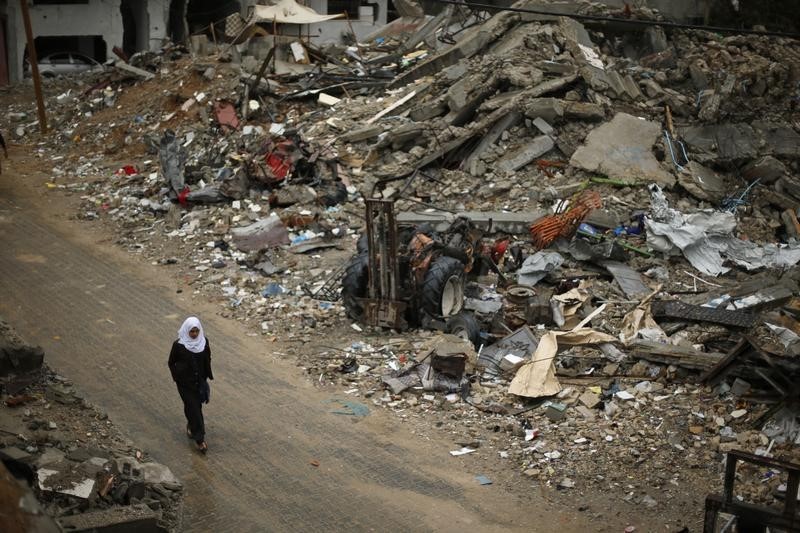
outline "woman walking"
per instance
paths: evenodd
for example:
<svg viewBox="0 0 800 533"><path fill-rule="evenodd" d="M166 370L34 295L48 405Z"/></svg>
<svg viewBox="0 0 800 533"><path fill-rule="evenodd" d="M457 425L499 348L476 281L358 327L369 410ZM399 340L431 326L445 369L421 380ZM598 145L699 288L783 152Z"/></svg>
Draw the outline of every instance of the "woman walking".
<svg viewBox="0 0 800 533"><path fill-rule="evenodd" d="M199 319L195 317L188 317L178 331L178 339L173 343L168 364L184 406L184 411L187 421L186 431L188 436L195 441L198 450L202 453L206 453L208 449L205 439L205 432L202 408L202 403L208 403L210 398L210 389L206 380L213 380L213 375L211 370L209 341L205 336Z"/></svg>

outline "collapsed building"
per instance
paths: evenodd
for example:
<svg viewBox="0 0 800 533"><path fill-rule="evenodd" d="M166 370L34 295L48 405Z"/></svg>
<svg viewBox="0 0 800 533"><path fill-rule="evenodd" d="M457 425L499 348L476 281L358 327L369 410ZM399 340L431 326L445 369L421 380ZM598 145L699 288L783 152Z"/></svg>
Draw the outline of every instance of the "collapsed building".
<svg viewBox="0 0 800 533"><path fill-rule="evenodd" d="M737 449L796 462L797 317L800 185L800 45L795 38L760 33L744 35L672 27L658 11L573 2L571 16L543 12L540 2L522 1L499 11L448 4L436 16L402 17L354 44L317 46L290 31L278 36L247 32L215 44L205 36L192 37L195 58L179 45L130 58L129 65L93 76L81 94L66 80L54 80L48 105L57 131L42 142L78 150L72 165L56 167L50 188L82 195L81 218L117 224L120 245L192 278L192 287L265 336L298 339L306 347L293 353L309 374L397 412L418 411L448 427L472 451L490 445L527 477L568 490L578 482L606 490L625 475L607 471L597 480L595 457L637 476L656 489L626 499L651 508L680 498L679 492L717 490L718 454ZM30 109L12 108L7 119L19 142L37 135ZM787 487L777 475L767 495L751 482L746 496L774 506ZM659 477L665 466L678 462L707 474L705 481ZM342 341L334 351L313 344L314 332L328 332ZM481 424L508 435L502 442L475 429ZM128 161L109 170L109 157Z"/></svg>

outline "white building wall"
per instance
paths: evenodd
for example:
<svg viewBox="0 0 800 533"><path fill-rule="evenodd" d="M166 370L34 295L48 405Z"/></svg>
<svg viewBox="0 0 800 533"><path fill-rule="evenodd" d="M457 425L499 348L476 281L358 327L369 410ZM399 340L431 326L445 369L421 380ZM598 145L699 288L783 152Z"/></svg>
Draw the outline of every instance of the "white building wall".
<svg viewBox="0 0 800 533"><path fill-rule="evenodd" d="M323 23L309 25L302 33L306 34L309 30L314 44L322 44L332 42L340 42L342 35L351 31L351 26L353 32L359 40L387 23L387 0L378 0L378 17L376 21L371 6L361 6L361 14L358 20L335 20L327 21ZM327 0L308 0L307 5L319 13L327 15Z"/></svg>
<svg viewBox="0 0 800 533"><path fill-rule="evenodd" d="M370 34L387 23L387 16L388 0L369 0L371 3L378 3L378 16L376 21L372 6L361 6L362 13L358 20L352 19L348 25L348 20L332 20L321 23L302 26L302 34L305 38L310 34L313 43L318 45L333 42L340 43L342 34L350 32L350 26L358 39ZM327 14L327 0L296 0L320 14ZM247 17L249 7L261 3L256 0L241 0L243 17ZM297 27L291 27L284 34L297 35Z"/></svg>
<svg viewBox="0 0 800 533"><path fill-rule="evenodd" d="M90 0L88 4L78 5L29 5L31 24L34 37L89 35L101 35L105 41L107 46L107 55L113 55L112 49L115 45L121 47L123 42L123 27L120 9L121 0ZM26 45L26 37L20 8L16 2L9 2L9 67L11 82L23 79L23 55ZM146 26L149 36L141 36L150 49L158 49L166 36L169 0L140 0L147 3L147 15Z"/></svg>

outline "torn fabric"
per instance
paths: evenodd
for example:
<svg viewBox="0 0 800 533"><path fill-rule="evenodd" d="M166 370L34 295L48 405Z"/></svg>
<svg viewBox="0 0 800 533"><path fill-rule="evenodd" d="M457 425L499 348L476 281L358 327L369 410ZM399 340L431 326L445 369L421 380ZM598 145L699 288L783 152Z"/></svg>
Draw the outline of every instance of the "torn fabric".
<svg viewBox="0 0 800 533"><path fill-rule="evenodd" d="M293 24L313 24L344 17L344 14L322 15L310 8L299 4L294 0L278 0L274 5L264 6L254 6L254 22L271 22Z"/></svg>

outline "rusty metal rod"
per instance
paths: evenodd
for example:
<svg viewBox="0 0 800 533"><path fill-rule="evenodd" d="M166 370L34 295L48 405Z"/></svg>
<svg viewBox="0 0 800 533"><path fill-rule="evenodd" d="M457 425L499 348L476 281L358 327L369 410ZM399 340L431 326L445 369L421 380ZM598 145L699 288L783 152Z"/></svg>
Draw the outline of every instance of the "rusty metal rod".
<svg viewBox="0 0 800 533"><path fill-rule="evenodd" d="M48 130L46 115L41 84L41 80L38 65L38 59L35 47L27 0L20 0L21 9L27 40L28 55L34 87L37 104L37 110L41 133L46 134Z"/></svg>

